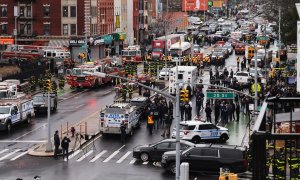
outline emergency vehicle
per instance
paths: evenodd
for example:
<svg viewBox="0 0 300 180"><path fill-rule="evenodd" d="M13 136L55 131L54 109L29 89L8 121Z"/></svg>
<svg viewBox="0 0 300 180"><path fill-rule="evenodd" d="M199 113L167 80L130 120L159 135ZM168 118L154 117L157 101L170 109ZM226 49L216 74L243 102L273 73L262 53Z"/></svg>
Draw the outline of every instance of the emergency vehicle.
<svg viewBox="0 0 300 180"><path fill-rule="evenodd" d="M235 46L235 53L236 55L240 54L244 55L245 53L245 44L241 43L237 43Z"/></svg>
<svg viewBox="0 0 300 180"><path fill-rule="evenodd" d="M139 119L141 115L142 112L140 111L138 106L133 106L132 104L128 103L119 102L115 102L115 103L111 105L106 107L104 110L100 111L100 132L104 134L121 134L120 127L122 123L123 122L126 127L126 134L133 135L134 131L135 128L139 127Z"/></svg>
<svg viewBox="0 0 300 180"><path fill-rule="evenodd" d="M21 92L13 91L12 92L11 87L7 87L1 86L0 93L0 130L5 130L10 131L12 130L12 126L19 123L24 122L30 123L31 122L31 118L35 116L35 115L32 102L32 98Z"/></svg>
<svg viewBox="0 0 300 180"><path fill-rule="evenodd" d="M126 62L140 62L142 61L142 57L141 50L139 45L132 45L127 47L122 50L122 60L123 64L126 64Z"/></svg>
<svg viewBox="0 0 300 180"><path fill-rule="evenodd" d="M225 143L229 138L229 133L227 128L219 126L217 126L209 122L205 122L192 120L193 121L186 121L180 122L180 128L179 126L180 132L180 139L190 141L196 144L206 140L218 140L223 143ZM172 138L176 138L176 128L173 128L172 134Z"/></svg>
<svg viewBox="0 0 300 180"><path fill-rule="evenodd" d="M169 93L173 95L177 94L176 93L176 77L178 77L178 81L180 86L180 88L186 89L188 85L190 85L190 86L192 90L191 95L193 95L193 92L195 88L198 78L198 70L196 66L178 66L178 76L176 73L176 67L171 68L169 72ZM189 83L190 83L192 84L188 84Z"/></svg>
<svg viewBox="0 0 300 180"><path fill-rule="evenodd" d="M113 74L117 75L119 74L119 70L120 69L111 67L111 60L108 59L106 60L91 62L87 62L82 65L76 67L72 69L68 69L67 72L66 79L68 84L72 87L77 87L92 88L92 87L96 88L103 84L107 84L107 83L111 82L111 77L100 77L93 75L88 75L83 73L86 71L91 73L100 72L108 74Z"/></svg>

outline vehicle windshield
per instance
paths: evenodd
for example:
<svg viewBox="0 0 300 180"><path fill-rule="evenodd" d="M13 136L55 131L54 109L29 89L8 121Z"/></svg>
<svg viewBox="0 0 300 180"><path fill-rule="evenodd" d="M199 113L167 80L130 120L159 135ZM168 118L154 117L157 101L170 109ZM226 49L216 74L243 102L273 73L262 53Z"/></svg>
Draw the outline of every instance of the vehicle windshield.
<svg viewBox="0 0 300 180"><path fill-rule="evenodd" d="M94 69L73 69L72 74L72 75L76 75L74 76L79 75L83 75L83 72L87 71L88 72L94 73Z"/></svg>
<svg viewBox="0 0 300 180"><path fill-rule="evenodd" d="M151 51L154 52L163 52L163 49L159 48L155 48Z"/></svg>
<svg viewBox="0 0 300 180"><path fill-rule="evenodd" d="M179 56L178 53L180 50L181 49L171 49L170 51L170 55L173 57L178 57Z"/></svg>
<svg viewBox="0 0 300 180"><path fill-rule="evenodd" d="M180 128L180 130L194 130L195 129L195 125L182 125L181 123Z"/></svg>
<svg viewBox="0 0 300 180"><path fill-rule="evenodd" d="M45 102L45 99L41 96L34 96L33 98L33 102Z"/></svg>
<svg viewBox="0 0 300 180"><path fill-rule="evenodd" d="M10 107L0 107L0 114L9 114L10 110Z"/></svg>

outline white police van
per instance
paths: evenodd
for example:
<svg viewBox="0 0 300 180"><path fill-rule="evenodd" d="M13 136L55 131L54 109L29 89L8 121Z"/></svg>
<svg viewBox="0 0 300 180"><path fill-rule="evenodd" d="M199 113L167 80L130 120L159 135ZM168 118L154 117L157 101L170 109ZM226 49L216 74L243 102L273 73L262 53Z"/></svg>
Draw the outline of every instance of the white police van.
<svg viewBox="0 0 300 180"><path fill-rule="evenodd" d="M205 122L193 120L191 121L186 121L180 122L180 137L181 139L191 141L196 144L204 140L218 140L221 142L225 143L229 138L229 136L228 129L223 127L217 126L209 122ZM176 138L176 128L173 128L172 134L172 138Z"/></svg>

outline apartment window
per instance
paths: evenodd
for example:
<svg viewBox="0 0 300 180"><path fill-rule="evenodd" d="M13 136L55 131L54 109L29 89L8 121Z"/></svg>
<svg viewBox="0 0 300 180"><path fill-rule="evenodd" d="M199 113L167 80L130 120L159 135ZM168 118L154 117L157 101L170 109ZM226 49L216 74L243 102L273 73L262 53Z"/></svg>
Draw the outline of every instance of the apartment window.
<svg viewBox="0 0 300 180"><path fill-rule="evenodd" d="M76 6L71 6L70 9L71 15L69 16L73 17L76 17Z"/></svg>
<svg viewBox="0 0 300 180"><path fill-rule="evenodd" d="M32 27L31 23L26 23L22 22L21 24L20 22L20 35L31 35L32 33Z"/></svg>
<svg viewBox="0 0 300 180"><path fill-rule="evenodd" d="M21 5L20 6L20 16L23 17L32 17L32 15L31 6Z"/></svg>
<svg viewBox="0 0 300 180"><path fill-rule="evenodd" d="M71 24L70 27L71 35L76 35L76 24Z"/></svg>
<svg viewBox="0 0 300 180"><path fill-rule="evenodd" d="M50 7L51 6L48 5L44 6L44 15L45 17L49 17L50 15Z"/></svg>
<svg viewBox="0 0 300 180"><path fill-rule="evenodd" d="M44 35L49 36L50 34L50 24L48 23L46 24L44 24Z"/></svg>
<svg viewBox="0 0 300 180"><path fill-rule="evenodd" d="M0 34L8 34L7 29L7 24L3 24L0 26L1 28Z"/></svg>
<svg viewBox="0 0 300 180"><path fill-rule="evenodd" d="M91 28L92 26L91 31L93 35L97 34L97 24L93 24L92 23Z"/></svg>
<svg viewBox="0 0 300 180"><path fill-rule="evenodd" d="M7 17L7 6L0 6L0 17Z"/></svg>
<svg viewBox="0 0 300 180"><path fill-rule="evenodd" d="M63 6L63 17L68 17L68 6Z"/></svg>
<svg viewBox="0 0 300 180"><path fill-rule="evenodd" d="M63 24L63 35L68 35L68 24Z"/></svg>
<svg viewBox="0 0 300 180"><path fill-rule="evenodd" d="M93 6L91 8L91 16L93 17L97 17L97 7Z"/></svg>

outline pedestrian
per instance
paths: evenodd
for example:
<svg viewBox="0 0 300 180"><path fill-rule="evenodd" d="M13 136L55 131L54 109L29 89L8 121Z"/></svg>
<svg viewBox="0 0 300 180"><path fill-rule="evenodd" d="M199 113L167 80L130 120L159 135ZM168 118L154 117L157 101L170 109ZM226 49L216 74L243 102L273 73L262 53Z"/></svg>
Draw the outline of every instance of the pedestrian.
<svg viewBox="0 0 300 180"><path fill-rule="evenodd" d="M183 121L185 111L185 107L183 106L185 105L184 102L180 101L180 111L181 117L181 121Z"/></svg>
<svg viewBox="0 0 300 180"><path fill-rule="evenodd" d="M123 120L120 126L121 138L121 143L124 144L125 144L126 134L126 127L124 123L124 122Z"/></svg>
<svg viewBox="0 0 300 180"><path fill-rule="evenodd" d="M168 110L169 114L172 115L173 113L173 105L172 101L169 101Z"/></svg>
<svg viewBox="0 0 300 180"><path fill-rule="evenodd" d="M72 141L66 136L62 139L61 144L63 156L63 161L65 158L65 156L68 161L69 147L69 143Z"/></svg>
<svg viewBox="0 0 300 180"><path fill-rule="evenodd" d="M173 120L173 116L169 114L165 114L165 118L164 131L162 135L160 135L164 138L170 138L170 128Z"/></svg>
<svg viewBox="0 0 300 180"><path fill-rule="evenodd" d="M60 139L58 134L58 130L56 130L54 136L54 147L55 145L54 154L54 159L58 159L58 155L57 157L58 153L60 144Z"/></svg>
<svg viewBox="0 0 300 180"><path fill-rule="evenodd" d="M238 122L239 121L240 113L240 106L238 102L236 102L236 107L235 108L236 112L235 110L236 114L236 118Z"/></svg>
<svg viewBox="0 0 300 180"><path fill-rule="evenodd" d="M205 113L206 111L206 121L211 122L211 117L212 109L211 109L209 104L206 104Z"/></svg>
<svg viewBox="0 0 300 180"><path fill-rule="evenodd" d="M153 112L151 112L149 116L148 114L147 126L149 131L149 133L151 136L153 132L153 127L154 123L153 118Z"/></svg>
<svg viewBox="0 0 300 180"><path fill-rule="evenodd" d="M236 120L235 115L236 106L235 105L232 100L231 102L231 106L232 112L231 117L232 115L231 119L233 119L235 121Z"/></svg>
<svg viewBox="0 0 300 180"><path fill-rule="evenodd" d="M215 123L216 125L219 121L220 113L220 107L221 109L219 102L219 100L216 100L215 105L214 111L215 115Z"/></svg>

